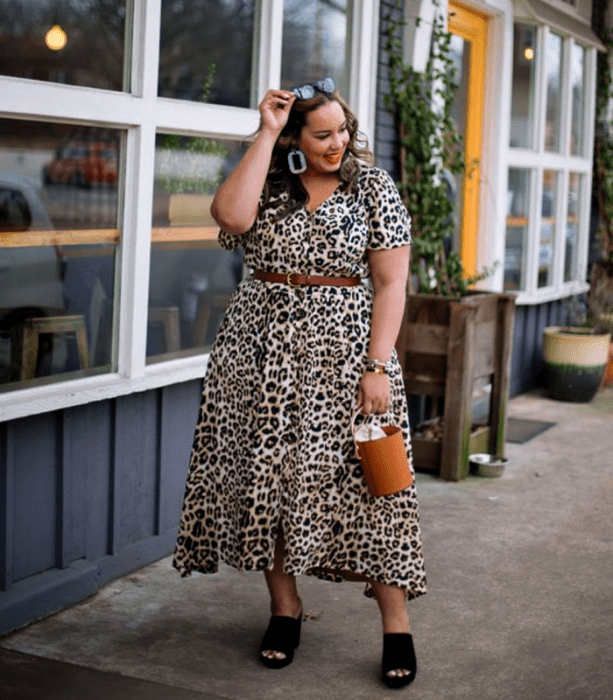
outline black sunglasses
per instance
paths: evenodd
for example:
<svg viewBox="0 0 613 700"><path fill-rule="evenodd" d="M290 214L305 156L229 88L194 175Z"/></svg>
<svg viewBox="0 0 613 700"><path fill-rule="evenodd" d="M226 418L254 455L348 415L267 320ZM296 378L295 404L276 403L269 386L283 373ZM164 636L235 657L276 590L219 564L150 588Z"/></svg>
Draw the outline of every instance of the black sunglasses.
<svg viewBox="0 0 613 700"><path fill-rule="evenodd" d="M327 77L318 81L291 88L291 91L296 95L298 99L305 100L315 97L316 93L320 92L327 95L331 95L335 91L336 87L334 80L330 77Z"/></svg>

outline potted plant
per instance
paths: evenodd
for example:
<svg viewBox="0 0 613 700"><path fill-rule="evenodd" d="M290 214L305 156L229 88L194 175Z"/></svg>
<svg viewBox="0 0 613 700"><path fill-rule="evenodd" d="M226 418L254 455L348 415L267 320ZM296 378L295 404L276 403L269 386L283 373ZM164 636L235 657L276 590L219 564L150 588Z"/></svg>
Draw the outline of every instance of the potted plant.
<svg viewBox="0 0 613 700"><path fill-rule="evenodd" d="M613 324L613 289L609 289L609 281L606 275L598 273L592 276L591 287L586 303L574 296L569 303L568 325L545 328L543 332L543 355L546 385L552 398L563 401L576 402L588 402L592 400L601 385L608 362Z"/></svg>
<svg viewBox="0 0 613 700"><path fill-rule="evenodd" d="M437 12L432 26L432 51L424 72L420 73L404 62L402 41L398 33L404 22L388 19L386 50L389 56L390 90L384 101L396 119L399 144L398 149L400 181L397 185L412 220L413 245L405 313L396 349L402 366L407 394L424 397L429 420L424 429L419 425L412 438L415 467L433 471L448 480L459 480L469 473L469 455L474 452L485 452L504 457L506 415L514 316L514 295L482 293L471 290L472 285L489 274L487 270L474 277L466 277L459 254L449 250L454 228L454 203L448 192L448 181L466 169L459 136L451 115L455 88L455 70L449 52L451 38ZM478 381L491 382L491 399L487 424L473 428L473 388Z"/></svg>

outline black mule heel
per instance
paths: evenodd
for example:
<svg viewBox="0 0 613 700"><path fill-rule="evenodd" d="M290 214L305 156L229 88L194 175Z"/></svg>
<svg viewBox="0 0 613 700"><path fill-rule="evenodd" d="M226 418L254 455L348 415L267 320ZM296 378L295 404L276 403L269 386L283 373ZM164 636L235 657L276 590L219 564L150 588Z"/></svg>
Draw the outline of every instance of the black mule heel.
<svg viewBox="0 0 613 700"><path fill-rule="evenodd" d="M407 633L388 633L383 635L382 678L385 684L391 688L400 688L406 686L415 679L417 668L416 658L412 635ZM408 674L400 676L389 676L387 672L399 669L409 670Z"/></svg>
<svg viewBox="0 0 613 700"><path fill-rule="evenodd" d="M272 616L268 627L264 635L260 648L260 658L263 664L269 668L276 669L282 668L288 665L293 661L294 650L299 647L302 616L302 611L298 619L287 616ZM285 658L280 659L274 658L268 658L261 653L266 650L280 652L285 654Z"/></svg>

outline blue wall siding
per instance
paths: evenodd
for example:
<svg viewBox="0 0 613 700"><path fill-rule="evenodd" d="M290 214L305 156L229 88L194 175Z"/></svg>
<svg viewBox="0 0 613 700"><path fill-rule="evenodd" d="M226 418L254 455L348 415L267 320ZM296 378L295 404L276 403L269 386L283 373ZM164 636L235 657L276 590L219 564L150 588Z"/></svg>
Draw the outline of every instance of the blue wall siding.
<svg viewBox="0 0 613 700"><path fill-rule="evenodd" d="M186 383L0 424L0 634L93 593L101 584L170 553L174 543L201 391L201 380Z"/></svg>
<svg viewBox="0 0 613 700"><path fill-rule="evenodd" d="M94 560L105 555L109 550L109 531L111 442L109 437L112 433L112 401L103 401L76 407L64 411L64 457L67 480L70 484L68 501L69 507L65 520L68 524L69 542L67 550L68 561L83 558Z"/></svg>
<svg viewBox="0 0 613 700"><path fill-rule="evenodd" d="M565 300L557 300L539 305L521 306L516 306L515 326L513 348L510 392L512 396L525 392L542 385L543 364L541 354L543 329L548 326L563 325L566 318L566 311Z"/></svg>
<svg viewBox="0 0 613 700"><path fill-rule="evenodd" d="M60 461L59 426L54 412L40 416L26 418L15 422L13 441L15 448L14 461L14 518L11 536L13 556L12 576L15 581L54 566L57 559L55 540L57 521L58 496L57 481L59 476L58 465Z"/></svg>
<svg viewBox="0 0 613 700"><path fill-rule="evenodd" d="M158 428L158 392L150 392L145 394L134 394L117 403L115 407L115 432L113 470L113 522L112 554L116 553L128 545L155 534L157 503L158 461L157 452Z"/></svg>

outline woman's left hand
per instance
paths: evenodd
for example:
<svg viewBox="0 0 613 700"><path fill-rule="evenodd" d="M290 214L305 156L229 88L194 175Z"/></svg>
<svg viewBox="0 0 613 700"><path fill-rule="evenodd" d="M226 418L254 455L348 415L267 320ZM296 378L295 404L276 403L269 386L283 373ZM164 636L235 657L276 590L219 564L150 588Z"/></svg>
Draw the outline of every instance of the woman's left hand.
<svg viewBox="0 0 613 700"><path fill-rule="evenodd" d="M388 411L390 403L390 382L388 374L379 374L372 372L364 372L359 384L358 397L358 403L361 407L364 413L384 413Z"/></svg>

